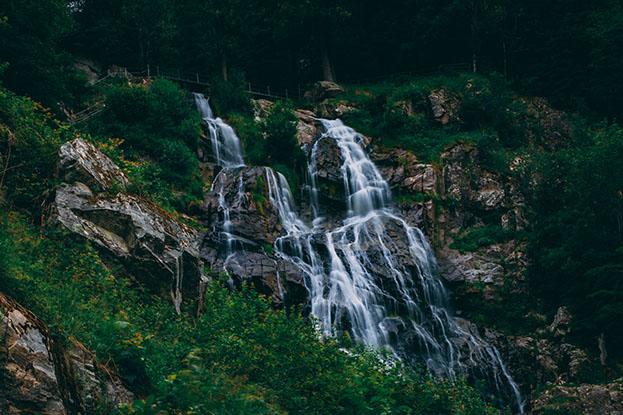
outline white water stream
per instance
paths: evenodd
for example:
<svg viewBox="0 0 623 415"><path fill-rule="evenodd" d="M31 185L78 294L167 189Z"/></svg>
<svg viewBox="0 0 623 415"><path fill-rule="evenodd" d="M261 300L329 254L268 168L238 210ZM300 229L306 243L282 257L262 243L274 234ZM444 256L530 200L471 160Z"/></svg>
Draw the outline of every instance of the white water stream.
<svg viewBox="0 0 623 415"><path fill-rule="evenodd" d="M310 296L311 313L317 318L326 337L346 331L355 340L371 347L389 349L395 356L414 362L423 362L431 372L453 379L458 375L472 373L476 367L481 375L490 379L500 392L510 396L520 413L524 412L523 401L518 388L504 364L497 349L490 345L453 316L450 311L447 292L437 274L434 255L425 237L419 229L411 226L393 210L389 186L360 144L362 136L338 120L320 120L324 130L323 139L334 139L340 150L342 161L341 169L346 197L347 216L331 229L320 219L316 185L316 147L312 149L309 170L311 178L310 202L313 214L313 225L308 225L298 216L288 183L284 176L266 167L265 172L270 201L278 212L285 234L275 242L275 252L281 257L294 263L304 273ZM220 119L214 117L206 99L201 94L195 94L196 103L209 129L214 157L223 168L219 175L232 174L244 165L239 140L231 128ZM219 196L219 203L224 215L222 230L227 239L227 255L232 256L234 236L224 195L224 181L217 176L212 188Z"/></svg>

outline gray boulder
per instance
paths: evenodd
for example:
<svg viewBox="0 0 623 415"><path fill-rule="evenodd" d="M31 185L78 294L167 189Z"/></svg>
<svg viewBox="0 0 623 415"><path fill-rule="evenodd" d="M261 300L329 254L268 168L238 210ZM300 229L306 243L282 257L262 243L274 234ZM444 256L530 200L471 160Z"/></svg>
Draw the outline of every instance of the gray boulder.
<svg viewBox="0 0 623 415"><path fill-rule="evenodd" d="M313 85L311 89L304 94L305 98L310 99L314 101L321 101L326 99L333 98L344 92L344 90L341 86L334 82L326 81L318 81Z"/></svg>
<svg viewBox="0 0 623 415"><path fill-rule="evenodd" d="M115 164L102 153L79 138L61 147L60 175L66 180L77 180L70 184L65 183L57 189L53 207L53 219L70 231L91 241L119 260L140 280L152 290L172 295L176 310L180 311L183 294L195 299L200 299L204 281L203 265L198 252L202 234L181 222L148 200L124 193L112 194L112 183L128 184L127 179Z"/></svg>
<svg viewBox="0 0 623 415"><path fill-rule="evenodd" d="M101 365L95 360L95 356L77 341L70 339L67 346L51 340L47 327L30 312L5 295L0 292L0 338L2 342L0 349L0 367L4 374L3 386L0 390L0 412L8 415L29 414L36 413L45 415L90 414L107 406L111 410L121 403L130 403L134 396L125 388L117 375L112 370Z"/></svg>

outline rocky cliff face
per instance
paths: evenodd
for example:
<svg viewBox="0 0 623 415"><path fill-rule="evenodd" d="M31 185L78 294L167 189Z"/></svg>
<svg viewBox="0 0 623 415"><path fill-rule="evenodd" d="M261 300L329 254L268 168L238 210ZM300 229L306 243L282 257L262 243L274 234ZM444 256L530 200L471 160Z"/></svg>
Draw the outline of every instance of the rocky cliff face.
<svg viewBox="0 0 623 415"><path fill-rule="evenodd" d="M171 295L179 312L183 297L196 300L200 298L203 284L205 280L202 261L199 254L200 233L179 221L153 203L124 192L129 182L119 168L107 157L92 145L79 138L63 145L59 152L60 159L59 174L66 182L57 189L53 207L52 221L56 221L70 231L82 236L104 249L106 253L123 264L148 287L167 296Z"/></svg>
<svg viewBox="0 0 623 415"><path fill-rule="evenodd" d="M302 273L291 263L280 258L273 253L273 245L278 238L284 235L279 213L271 202L270 191L268 187L267 167L242 167L233 169L223 169L217 176L213 184L213 190L206 195L204 206L205 220L209 230L205 235L201 247L201 256L209 267L214 271L226 270L236 282L250 281L258 291L271 297L275 305L294 304L304 304L308 298ZM229 242L223 230L223 225L227 219L231 230Z"/></svg>
<svg viewBox="0 0 623 415"><path fill-rule="evenodd" d="M598 358L570 341L571 317L563 308L552 321L530 309L531 296L524 280L528 264L526 245L521 235L528 226L525 196L522 192L522 180L526 180L522 156L514 157L501 172L487 168L477 148L469 143L458 143L446 148L436 164L423 163L412 153L404 149L384 147L383 138L372 138L368 151L384 177L391 186L397 208L410 223L421 228L434 245L440 274L450 286L459 315L470 318L473 311L491 314L491 322L495 321L496 308L489 308L491 303L510 306L525 303L513 318L520 318L514 324L532 327L527 334L508 333L505 328L481 323L478 332L501 350L511 370L532 402L535 414L556 413L619 413L620 383L601 385L582 384L591 371L599 370ZM524 130L529 140L537 145L552 149L564 146L572 131L565 114L553 109L543 99L524 99L530 115L538 123L538 127ZM339 150L320 140L314 149L319 152L317 168L322 197L328 203L341 199L341 185ZM427 97L430 107L429 116L441 124L450 126L461 121L459 116L461 101L444 90L435 90ZM477 240L476 244L466 247L461 244L469 234L493 228L503 237ZM344 102L332 103L326 100L318 104L318 112L334 114L350 106ZM414 116L412 105L406 101L397 109ZM547 392L541 394L536 391L544 386Z"/></svg>
<svg viewBox="0 0 623 415"><path fill-rule="evenodd" d="M122 403L130 403L134 396L126 389L113 371L97 362L94 355L78 342L72 339L67 342L59 342L52 339L47 327L30 312L0 292L0 337L1 341L0 366L2 370L2 388L0 388L0 410L3 414L12 415L37 413L45 415L90 414L107 406L111 409Z"/></svg>
<svg viewBox="0 0 623 415"><path fill-rule="evenodd" d="M435 247L439 272L451 287L464 330L479 334L501 350L512 372L533 401L534 413L616 413L621 410L621 384L569 386L582 383L585 374L597 364L587 351L573 345L569 337L571 316L562 308L553 322L538 314L520 317L533 321L533 333L510 333L485 321L472 324L469 304L504 303L510 296L520 300L529 296L523 279L528 265L525 243L519 235L527 226L525 199L516 173L522 166L521 156L512 160L503 173L485 167L478 149L467 143L458 143L446 148L436 163L425 163L407 149L385 147L382 138L361 137L361 143L391 188L397 208L409 224L421 228ZM171 300L179 313L185 300L200 308L207 267L214 273L225 270L232 285L248 282L258 291L270 297L276 306L302 305L308 302L307 284L300 269L274 252L274 242L286 235L279 212L272 202L266 167L241 167L222 169L206 163L205 169L213 188L205 195L201 219L208 231L197 231L151 202L129 193L130 181L112 161L91 144L79 138L63 145L59 151L59 176L64 182L56 191L52 207L52 221L92 242L145 286ZM99 402L120 403L133 399L116 376L97 363L92 353L75 341L60 345L52 340L46 327L28 311L0 293L0 335L7 351L0 355L6 376L0 409L10 414L35 413L52 414L91 413ZM341 91L333 85L318 85L312 96L320 101L315 111L297 110L297 138L314 163L320 203L329 221L342 216L346 208L341 153L335 140L323 139L316 115L334 117L356 109L348 102L331 103L328 99ZM563 145L569 130L564 115L549 108L542 100L532 100L527 105L542 120L544 135L535 138L554 148ZM443 89L429 93L430 116L444 126L460 123L458 98ZM385 245L390 245L400 266L417 274L401 224L387 221ZM360 247L369 260L366 271L380 280L392 277L379 265L383 253L371 242ZM468 233L490 228L502 230L504 238L481 241L467 249L461 243ZM273 103L258 100L256 117L261 118ZM413 116L412 103L402 101L397 109ZM207 162L210 149L205 143L199 149L199 158ZM546 392L537 397L536 389L548 384ZM226 225L234 230L224 233ZM313 241L320 247L324 241Z"/></svg>

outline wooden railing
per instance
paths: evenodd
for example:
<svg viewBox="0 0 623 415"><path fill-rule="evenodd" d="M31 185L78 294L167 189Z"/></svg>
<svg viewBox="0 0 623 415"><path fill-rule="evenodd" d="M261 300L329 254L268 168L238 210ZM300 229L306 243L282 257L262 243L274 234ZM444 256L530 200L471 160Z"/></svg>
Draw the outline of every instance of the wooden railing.
<svg viewBox="0 0 623 415"><path fill-rule="evenodd" d="M186 73L179 71L171 71L161 70L160 66L147 65L144 69L131 70L126 67L116 67L108 70L106 75L93 83L93 85L99 85L117 77L150 79L151 78L162 78L190 86L197 86L204 89L209 89L211 85L208 81L210 77L206 74L194 73ZM430 67L412 71L392 74L374 78L343 80L339 81L348 84L359 84L407 76L423 76L446 72L471 71L471 63L455 63ZM273 89L270 85L266 86L253 85L249 82L245 91L251 97L270 99L303 99L303 88L300 84L292 88L285 88L278 90ZM89 107L68 117L71 124L82 123L103 111L105 106L104 102L97 102Z"/></svg>

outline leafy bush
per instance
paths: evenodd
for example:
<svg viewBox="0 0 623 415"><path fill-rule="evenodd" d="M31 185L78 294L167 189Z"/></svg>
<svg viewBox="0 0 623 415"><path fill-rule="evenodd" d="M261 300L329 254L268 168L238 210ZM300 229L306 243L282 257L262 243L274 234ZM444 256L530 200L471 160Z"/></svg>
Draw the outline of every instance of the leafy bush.
<svg viewBox="0 0 623 415"><path fill-rule="evenodd" d="M438 76L415 78L403 82L350 87L344 95L335 100L353 104L357 108L343 115L344 121L362 133L380 138L379 143L388 147L398 147L410 150L425 161L435 161L444 149L458 142L470 142L478 145L486 162L495 169L506 169L505 165L499 156L502 150L513 149L526 144L526 126L529 119L524 102L514 98L506 82L494 75L488 77L470 73L453 76ZM442 89L450 99L456 101L455 114L460 120L443 125L432 118L429 96L432 91Z"/></svg>
<svg viewBox="0 0 623 415"><path fill-rule="evenodd" d="M621 225L623 214L623 129L616 125L608 126L602 125L589 131L588 141L580 145L536 158L532 166L538 181L536 186L532 183L527 183L531 191L525 193L531 196L530 203L533 213L531 220L532 225L529 242L529 252L532 260L529 272L534 289L542 294L554 312L559 304L567 304L573 313L578 340L594 345L599 334L604 332L609 354L620 357L623 337L623 229Z"/></svg>
<svg viewBox="0 0 623 415"><path fill-rule="evenodd" d="M504 242L505 242L517 236L515 232L509 231L504 229L498 225L487 225L489 226L474 227L464 232L454 240L450 247L454 249L458 249L462 252L472 252L482 247Z"/></svg>
<svg viewBox="0 0 623 415"><path fill-rule="evenodd" d="M131 85L125 84L115 85L104 90L106 101L106 108L101 117L95 117L88 126L91 132L99 138L100 144L106 152L128 172L133 184L132 191L150 197L166 207L189 211L201 198L202 187L198 168L199 164L195 155L200 129L200 115L194 111L189 94L182 90L174 83L161 79L157 79L149 85ZM109 140L100 137L121 137L113 143Z"/></svg>
<svg viewBox="0 0 623 415"><path fill-rule="evenodd" d="M231 113L252 114L252 109L250 97L246 90L247 87L243 72L238 71L231 71L228 81L224 81L221 77L215 77L211 80L210 91L211 102L213 105L215 113L224 117Z"/></svg>
<svg viewBox="0 0 623 415"><path fill-rule="evenodd" d="M237 113L229 114L227 121L234 129L240 138L243 148L246 162L252 165L265 165L268 159L267 150L267 144L262 132L262 126L254 120L254 118L248 115Z"/></svg>
<svg viewBox="0 0 623 415"><path fill-rule="evenodd" d="M296 127L297 119L290 104L285 101L277 101L269 110L267 115L262 122L262 127L266 140L267 154L271 165L281 164L293 168L299 167L304 161L304 155L300 148L296 137L297 131Z"/></svg>
<svg viewBox="0 0 623 415"><path fill-rule="evenodd" d="M39 213L42 203L46 199L48 190L52 189L55 183L54 174L56 167L58 149L63 141L70 137L70 132L67 126L57 123L45 108L27 98L18 97L0 86L0 196L4 186L7 200L10 204L18 208L28 209L35 215Z"/></svg>

